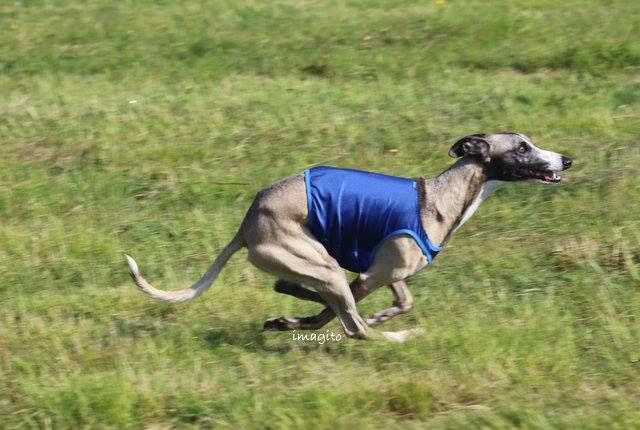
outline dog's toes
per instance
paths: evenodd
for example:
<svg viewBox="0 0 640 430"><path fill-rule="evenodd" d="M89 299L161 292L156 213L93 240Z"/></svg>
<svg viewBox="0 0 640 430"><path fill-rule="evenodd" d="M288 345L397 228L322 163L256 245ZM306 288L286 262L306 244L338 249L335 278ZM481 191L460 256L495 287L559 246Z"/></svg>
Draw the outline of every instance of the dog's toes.
<svg viewBox="0 0 640 430"><path fill-rule="evenodd" d="M278 322L279 318L270 318L264 322L263 329L265 331L275 331L279 330L279 326Z"/></svg>
<svg viewBox="0 0 640 430"><path fill-rule="evenodd" d="M283 331L296 329L298 325L298 319L294 318L282 317L278 317L274 318L271 318L266 321L263 326L263 330L268 331Z"/></svg>

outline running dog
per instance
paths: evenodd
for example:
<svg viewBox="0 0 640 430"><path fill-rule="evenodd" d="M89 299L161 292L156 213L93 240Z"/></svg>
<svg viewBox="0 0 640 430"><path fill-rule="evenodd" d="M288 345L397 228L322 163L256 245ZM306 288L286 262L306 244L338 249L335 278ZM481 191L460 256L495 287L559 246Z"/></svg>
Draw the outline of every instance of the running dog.
<svg viewBox="0 0 640 430"><path fill-rule="evenodd" d="M142 291L155 299L175 303L188 301L202 294L211 286L230 257L243 247L247 248L249 261L257 267L280 278L274 288L276 292L319 303L325 306L319 314L309 317L280 317L266 320L264 330L320 329L337 315L347 336L366 339L379 338L402 342L414 331L379 332L371 327L409 310L413 303L404 280L427 266L445 246L453 233L461 227L496 188L507 183L529 180L550 184L561 182L558 172L569 168L573 161L566 156L538 148L527 135L510 132L492 134L471 134L457 141L449 150L449 155L458 161L434 178L409 179L356 170L316 167L283 179L258 193L234 237L221 252L199 281L188 288L177 291L164 291L154 288L142 277L135 261L130 256L126 258L133 281ZM388 284L395 297L394 305L367 318L360 317L355 304L378 288ZM344 269L358 273L350 285Z"/></svg>

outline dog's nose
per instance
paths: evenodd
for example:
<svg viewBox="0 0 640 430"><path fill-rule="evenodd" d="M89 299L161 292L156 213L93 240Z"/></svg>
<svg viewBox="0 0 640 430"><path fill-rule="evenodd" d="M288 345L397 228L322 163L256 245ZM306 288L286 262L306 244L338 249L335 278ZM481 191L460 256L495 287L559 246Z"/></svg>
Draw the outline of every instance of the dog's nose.
<svg viewBox="0 0 640 430"><path fill-rule="evenodd" d="M572 159L568 158L569 157L562 156L562 161L563 169L568 169L572 164Z"/></svg>

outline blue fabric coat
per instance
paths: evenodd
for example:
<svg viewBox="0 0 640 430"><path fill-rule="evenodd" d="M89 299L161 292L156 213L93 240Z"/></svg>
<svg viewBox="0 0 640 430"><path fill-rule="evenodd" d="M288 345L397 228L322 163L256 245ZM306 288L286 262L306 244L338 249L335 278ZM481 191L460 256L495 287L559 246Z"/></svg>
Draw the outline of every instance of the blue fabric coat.
<svg viewBox="0 0 640 430"><path fill-rule="evenodd" d="M430 263L441 249L429 239L421 224L419 199L416 181L411 179L349 169L321 166L305 170L305 179L308 209L308 219L307 226L316 239L323 244L331 256L335 258L341 267L356 273L366 272L373 262L376 251L385 240L394 236L407 235L413 237Z"/></svg>

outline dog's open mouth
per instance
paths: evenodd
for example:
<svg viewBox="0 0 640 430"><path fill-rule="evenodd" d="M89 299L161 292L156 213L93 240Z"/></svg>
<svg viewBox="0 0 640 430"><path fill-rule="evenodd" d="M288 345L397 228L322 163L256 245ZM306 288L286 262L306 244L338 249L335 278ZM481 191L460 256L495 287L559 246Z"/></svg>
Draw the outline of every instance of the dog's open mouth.
<svg viewBox="0 0 640 430"><path fill-rule="evenodd" d="M518 169L512 173L513 177L524 179L533 179L541 181L545 183L557 183L561 181L562 177L553 171L548 171L528 169Z"/></svg>

